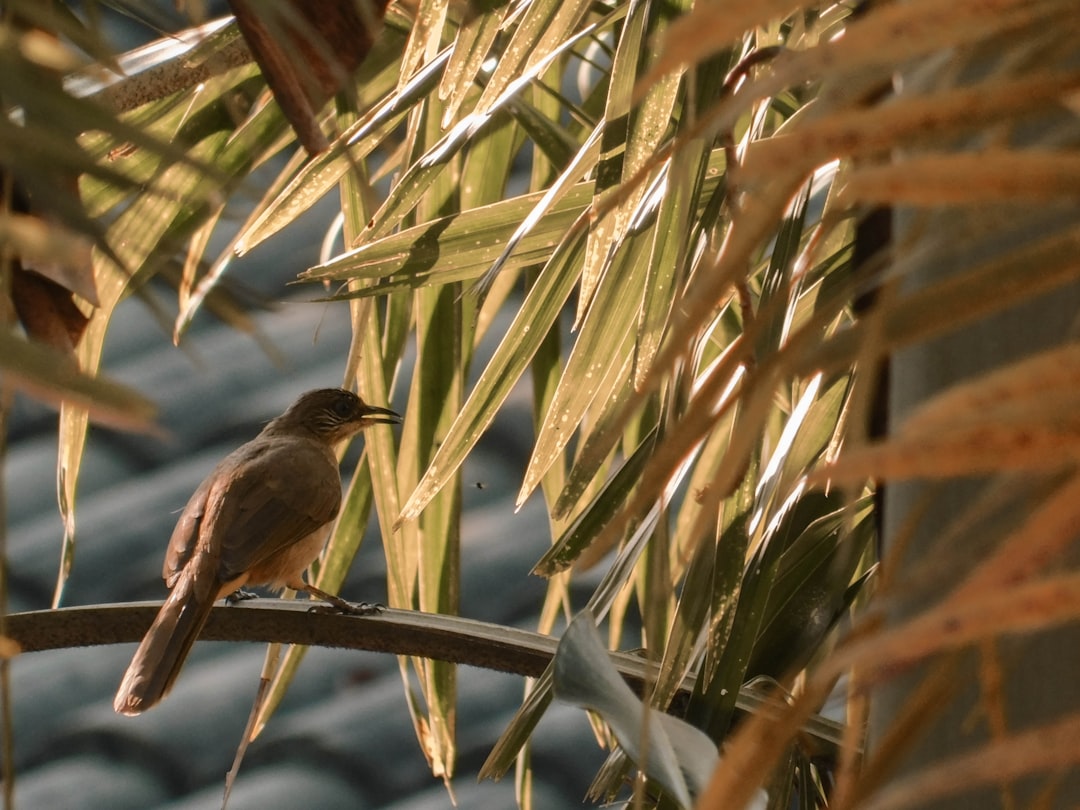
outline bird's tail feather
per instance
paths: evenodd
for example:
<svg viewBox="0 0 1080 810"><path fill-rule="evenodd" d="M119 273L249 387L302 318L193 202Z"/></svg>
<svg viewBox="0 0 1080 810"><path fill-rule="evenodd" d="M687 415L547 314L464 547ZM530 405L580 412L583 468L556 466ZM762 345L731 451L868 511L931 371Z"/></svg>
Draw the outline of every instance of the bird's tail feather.
<svg viewBox="0 0 1080 810"><path fill-rule="evenodd" d="M121 714L136 715L152 707L166 695L173 685L192 646L206 622L218 592L219 584L213 576L194 570L180 576L139 646L120 684L114 702L114 709Z"/></svg>

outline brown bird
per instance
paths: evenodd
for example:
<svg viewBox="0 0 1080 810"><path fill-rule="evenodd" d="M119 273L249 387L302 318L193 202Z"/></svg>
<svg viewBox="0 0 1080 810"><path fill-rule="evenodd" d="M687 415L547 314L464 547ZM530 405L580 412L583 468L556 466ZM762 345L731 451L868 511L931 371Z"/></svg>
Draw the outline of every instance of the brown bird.
<svg viewBox="0 0 1080 810"><path fill-rule="evenodd" d="M172 534L162 572L170 593L137 650L121 682L113 706L118 713L136 715L158 703L171 688L194 641L207 621L213 603L247 585L265 585L276 590L287 588L303 590L345 612L368 613L378 609L366 604L355 605L307 584L302 576L321 551L341 504L341 485L334 445L371 424L401 422L401 416L388 409L368 405L355 395L342 389L322 389L304 393L285 413L269 422L259 435L227 456L200 485L187 504Z"/></svg>

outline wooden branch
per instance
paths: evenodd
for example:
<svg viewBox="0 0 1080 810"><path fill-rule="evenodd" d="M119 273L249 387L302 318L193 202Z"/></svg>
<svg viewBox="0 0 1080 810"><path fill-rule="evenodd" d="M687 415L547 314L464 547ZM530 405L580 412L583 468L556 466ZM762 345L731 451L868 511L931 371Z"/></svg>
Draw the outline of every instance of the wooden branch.
<svg viewBox="0 0 1080 810"><path fill-rule="evenodd" d="M354 616L309 610L320 601L261 599L214 607L200 638L206 640L292 643L418 656L481 667L527 676L540 675L552 657L559 639L458 617L389 609L375 616ZM6 617L6 635L17 643L23 652L139 641L160 609L160 602L143 602L68 608L12 614Z"/></svg>
<svg viewBox="0 0 1080 810"><path fill-rule="evenodd" d="M558 644L558 638L459 617L392 609L370 617L309 610L322 603L305 600L261 599L213 608L200 640L292 643L422 657L531 677L540 676L551 661ZM160 608L158 601L55 609L11 614L5 617L5 634L24 653L75 647L134 642L140 640ZM611 657L616 669L640 695L646 678L655 679L656 667L643 659L627 653L612 652ZM830 747L841 744L843 729L842 725L815 715L803 729ZM774 708L773 700L744 689L736 700L739 710L757 712ZM679 704L688 697L694 684L690 678L681 686Z"/></svg>

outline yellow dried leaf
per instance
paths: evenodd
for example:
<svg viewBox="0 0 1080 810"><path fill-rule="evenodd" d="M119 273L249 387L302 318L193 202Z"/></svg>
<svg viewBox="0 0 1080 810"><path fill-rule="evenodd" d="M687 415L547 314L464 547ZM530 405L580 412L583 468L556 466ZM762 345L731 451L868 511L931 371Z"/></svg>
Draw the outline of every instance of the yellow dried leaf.
<svg viewBox="0 0 1080 810"><path fill-rule="evenodd" d="M982 560L948 598L958 602L984 594L993 594L1024 580L1049 567L1066 553L1076 539L1076 528L1080 523L1080 476L1073 476L1037 507L1001 542L990 556Z"/></svg>
<svg viewBox="0 0 1080 810"><path fill-rule="evenodd" d="M926 95L900 96L880 105L830 111L820 117L806 116L795 119L782 135L753 142L749 145L741 170L748 177L765 177L797 161L804 165L815 166L837 158L872 154L890 150L901 140L906 143L962 132L1058 102L1080 86L1080 71L1034 73L1017 79L997 77L975 85Z"/></svg>
<svg viewBox="0 0 1080 810"><path fill-rule="evenodd" d="M1039 772L1064 773L1080 764L1080 747L1075 743L1080 737L1080 714L1073 713L1058 721L1011 734L1001 739L942 761L931 767L918 771L890 786L862 806L867 810L900 810L907 807L940 806L937 800L947 796L968 791L975 785L997 786L1010 780L1028 778Z"/></svg>
<svg viewBox="0 0 1080 810"><path fill-rule="evenodd" d="M849 207L859 203L929 206L976 204L983 205L994 202L1039 201L1076 197L1080 186L1080 155L1066 152L989 149L982 152L926 155L908 158L889 165L864 167L853 170L838 197L838 203Z"/></svg>
<svg viewBox="0 0 1080 810"><path fill-rule="evenodd" d="M1004 470L1029 469L1055 469L1080 460L1080 416L1064 424L1043 424L1037 425L984 423L954 429L939 435L909 437L901 436L883 443L863 447L842 455L836 462L813 473L809 478L811 485L857 483L870 479L889 480L917 478L941 478L987 474Z"/></svg>
<svg viewBox="0 0 1080 810"><path fill-rule="evenodd" d="M1080 618L1080 574L1069 573L979 594L974 598L950 599L908 621L877 634L862 638L837 651L825 666L823 675L839 674L853 667L864 668L866 678L885 676L899 668L941 651L963 647L983 639L1002 635L1036 631Z"/></svg>
<svg viewBox="0 0 1080 810"><path fill-rule="evenodd" d="M1034 355L953 387L923 404L906 419L899 430L899 435L911 437L933 435L960 425L969 425L973 422L1007 422L1036 424L1057 418L1067 418L1080 410L1080 344L1066 344Z"/></svg>
<svg viewBox="0 0 1080 810"><path fill-rule="evenodd" d="M6 636L0 635L0 660L7 660L15 657L22 652L21 646L13 639Z"/></svg>
<svg viewBox="0 0 1080 810"><path fill-rule="evenodd" d="M740 2L717 2L696 3L694 10L672 23L661 40L659 56L650 70L637 84L634 95L639 98L661 77L679 67L697 63L728 46L747 30L778 17L783 17L807 4L791 0L744 0Z"/></svg>

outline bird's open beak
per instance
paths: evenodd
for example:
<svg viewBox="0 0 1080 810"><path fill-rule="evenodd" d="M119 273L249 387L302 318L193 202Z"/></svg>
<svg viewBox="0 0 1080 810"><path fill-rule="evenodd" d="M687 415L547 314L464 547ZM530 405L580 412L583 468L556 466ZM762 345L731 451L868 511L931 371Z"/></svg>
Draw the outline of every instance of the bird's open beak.
<svg viewBox="0 0 1080 810"><path fill-rule="evenodd" d="M365 405L365 412L362 417L362 421L366 424L386 423L390 424L401 423L403 420L401 416L392 410L375 406Z"/></svg>

